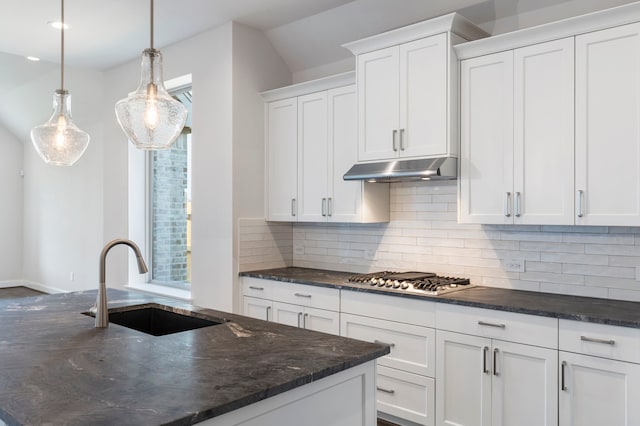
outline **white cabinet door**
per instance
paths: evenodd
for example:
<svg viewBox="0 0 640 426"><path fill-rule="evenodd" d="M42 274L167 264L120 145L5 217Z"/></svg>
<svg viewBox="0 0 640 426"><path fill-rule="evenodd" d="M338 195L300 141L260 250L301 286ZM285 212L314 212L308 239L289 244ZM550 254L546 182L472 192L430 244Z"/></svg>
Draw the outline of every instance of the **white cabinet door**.
<svg viewBox="0 0 640 426"><path fill-rule="evenodd" d="M640 426L640 365L590 356L571 353L560 351L560 358L561 369L559 381L562 388L559 393L559 412L560 426Z"/></svg>
<svg viewBox="0 0 640 426"><path fill-rule="evenodd" d="M494 340L492 351L492 426L556 426L558 422L557 351L550 349L533 346Z"/></svg>
<svg viewBox="0 0 640 426"><path fill-rule="evenodd" d="M327 91L323 91L298 97L298 156L297 160L298 168L298 174L297 178L299 199L298 204L298 220L316 222L325 220L327 205L327 183L328 179L327 172L329 163L327 140Z"/></svg>
<svg viewBox="0 0 640 426"><path fill-rule="evenodd" d="M513 222L512 200L513 182L513 51L509 51L461 61L461 139L459 220L463 223L501 224Z"/></svg>
<svg viewBox="0 0 640 426"><path fill-rule="evenodd" d="M269 321L271 319L272 301L270 300L244 296L243 299L243 315L258 319Z"/></svg>
<svg viewBox="0 0 640 426"><path fill-rule="evenodd" d="M448 68L448 33L442 33L430 37L403 44L399 46L400 75L399 73L400 95L398 148L400 157L412 157L442 155L448 154L447 110Z"/></svg>
<svg viewBox="0 0 640 426"><path fill-rule="evenodd" d="M297 193L297 98L292 98L269 103L267 109L267 147L266 145L268 163L267 186L267 220L278 221L295 221L297 213L296 209Z"/></svg>
<svg viewBox="0 0 640 426"><path fill-rule="evenodd" d="M335 222L357 222L362 216L362 191L364 183L360 181L344 181L343 176L357 161L357 120L356 89L354 85L330 90L327 93L328 114L329 168L328 173L329 177L328 206L328 220Z"/></svg>
<svg viewBox="0 0 640 426"><path fill-rule="evenodd" d="M557 225L574 224L574 40L573 37L514 50L514 178L513 199L514 223L529 224L550 224Z"/></svg>
<svg viewBox="0 0 640 426"><path fill-rule="evenodd" d="M576 224L589 225L621 225L636 226L640 223L640 25L637 23L576 36L576 193L577 213Z"/></svg>
<svg viewBox="0 0 640 426"><path fill-rule="evenodd" d="M278 302L273 302L273 321L283 324L306 329L338 335L340 329L339 312L318 309Z"/></svg>
<svg viewBox="0 0 640 426"><path fill-rule="evenodd" d="M396 45L388 48L359 55L357 59L358 113L359 133L358 131L359 161L388 159L396 157L398 148L399 92L399 49Z"/></svg>
<svg viewBox="0 0 640 426"><path fill-rule="evenodd" d="M437 330L436 335L436 424L451 426L491 426L491 384L490 355L491 340L486 338Z"/></svg>

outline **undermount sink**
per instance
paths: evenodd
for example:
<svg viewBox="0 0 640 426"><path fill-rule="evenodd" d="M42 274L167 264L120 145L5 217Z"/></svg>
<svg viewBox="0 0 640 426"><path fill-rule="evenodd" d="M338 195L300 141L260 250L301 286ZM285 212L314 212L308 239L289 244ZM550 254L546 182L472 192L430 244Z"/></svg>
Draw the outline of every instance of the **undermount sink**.
<svg viewBox="0 0 640 426"><path fill-rule="evenodd" d="M228 321L223 319L206 319L174 312L154 306L142 306L121 310L109 310L109 322L113 323L145 333L156 336L160 336L217 325L222 324ZM92 315L89 312L84 314Z"/></svg>

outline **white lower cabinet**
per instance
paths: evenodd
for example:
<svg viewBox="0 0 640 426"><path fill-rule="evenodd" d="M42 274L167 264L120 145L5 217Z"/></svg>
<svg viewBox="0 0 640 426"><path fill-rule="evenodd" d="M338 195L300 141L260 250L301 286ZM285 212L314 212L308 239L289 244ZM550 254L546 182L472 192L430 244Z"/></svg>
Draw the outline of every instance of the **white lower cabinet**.
<svg viewBox="0 0 640 426"><path fill-rule="evenodd" d="M243 314L255 318L336 335L340 335L340 290L336 289L311 286L250 277L242 277L243 305Z"/></svg>
<svg viewBox="0 0 640 426"><path fill-rule="evenodd" d="M560 364L559 381L559 412L560 426L594 426L598 425L617 426L631 426L640 425L640 329L595 324L566 320L561 320L559 326L559 360Z"/></svg>
<svg viewBox="0 0 640 426"><path fill-rule="evenodd" d="M339 335L340 327L339 312L325 310L278 302L273 302L273 321L279 323L320 332Z"/></svg>
<svg viewBox="0 0 640 426"><path fill-rule="evenodd" d="M453 305L438 304L436 315L436 424L452 426L555 426L558 421L557 413L558 399L557 374L558 365L557 350L557 319L548 318ZM546 345L550 347L536 346L527 342Z"/></svg>
<svg viewBox="0 0 640 426"><path fill-rule="evenodd" d="M435 338L434 319L435 307L433 302L360 292L343 291L341 295L341 335L347 337L373 342L383 343L390 346L390 354L378 359L377 384L377 407L380 417L402 424L435 425Z"/></svg>

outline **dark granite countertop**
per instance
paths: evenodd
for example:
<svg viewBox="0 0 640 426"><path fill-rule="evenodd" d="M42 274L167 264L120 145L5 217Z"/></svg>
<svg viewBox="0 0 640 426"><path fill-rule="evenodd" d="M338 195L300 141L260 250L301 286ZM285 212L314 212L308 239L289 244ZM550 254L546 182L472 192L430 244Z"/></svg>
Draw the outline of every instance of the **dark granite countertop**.
<svg viewBox="0 0 640 426"><path fill-rule="evenodd" d="M94 319L83 314L96 300L96 291L60 294L0 301L0 418L9 425L58 425L109 425L120 424L153 425L160 424L187 425L220 415L385 355L390 351L388 347L200 308L170 299L110 289L108 293L109 308L146 304L170 305L173 312L191 311L202 317L226 319L225 324L156 337L114 324L105 329L94 329Z"/></svg>
<svg viewBox="0 0 640 426"><path fill-rule="evenodd" d="M380 289L347 282L348 277L355 274L343 272L293 267L244 272L239 275L244 276L337 288L345 290L387 294L399 297L415 298L460 305L573 320L636 328L640 328L640 303L636 302L545 293L476 286L472 286L462 290L443 295L433 296L392 289Z"/></svg>

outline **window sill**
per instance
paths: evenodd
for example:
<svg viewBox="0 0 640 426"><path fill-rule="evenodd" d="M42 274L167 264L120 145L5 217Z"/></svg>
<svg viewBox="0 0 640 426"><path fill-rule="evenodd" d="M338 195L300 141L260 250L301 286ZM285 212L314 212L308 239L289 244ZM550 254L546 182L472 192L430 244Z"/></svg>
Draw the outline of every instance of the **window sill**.
<svg viewBox="0 0 640 426"><path fill-rule="evenodd" d="M146 293L168 297L184 301L191 303L191 292L187 290L165 286L147 283L134 284L124 286L130 289Z"/></svg>

